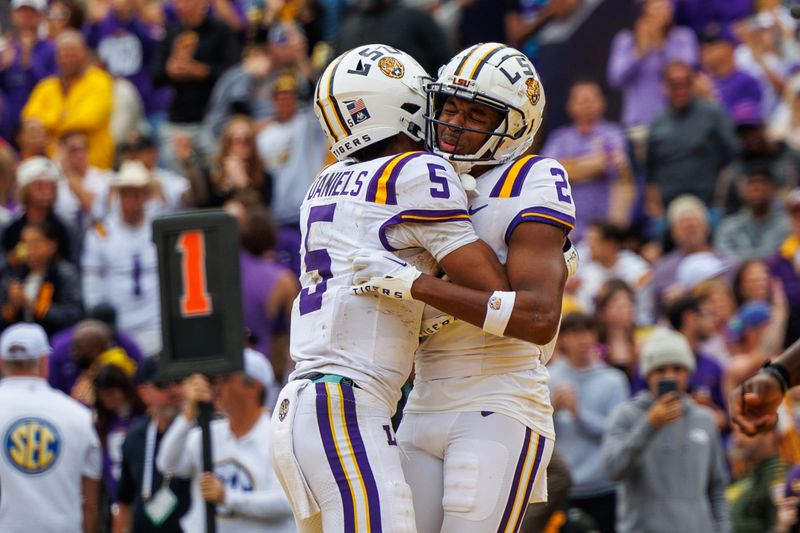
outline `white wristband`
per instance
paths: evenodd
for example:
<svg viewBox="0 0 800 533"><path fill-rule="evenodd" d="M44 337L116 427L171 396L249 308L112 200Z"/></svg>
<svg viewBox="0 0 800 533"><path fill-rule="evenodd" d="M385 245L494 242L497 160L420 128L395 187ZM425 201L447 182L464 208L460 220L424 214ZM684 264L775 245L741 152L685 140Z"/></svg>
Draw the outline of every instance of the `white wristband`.
<svg viewBox="0 0 800 533"><path fill-rule="evenodd" d="M502 337L512 314L515 301L516 293L512 292L495 291L487 302L487 310L483 326L483 330L491 334Z"/></svg>

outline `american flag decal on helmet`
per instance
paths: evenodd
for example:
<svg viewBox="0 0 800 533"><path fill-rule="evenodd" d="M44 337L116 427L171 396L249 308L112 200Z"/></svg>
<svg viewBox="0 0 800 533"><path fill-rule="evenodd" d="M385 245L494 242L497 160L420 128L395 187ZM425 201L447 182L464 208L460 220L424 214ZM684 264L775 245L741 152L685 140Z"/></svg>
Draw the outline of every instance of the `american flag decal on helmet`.
<svg viewBox="0 0 800 533"><path fill-rule="evenodd" d="M353 101L346 102L346 107L355 125L359 124L364 121L370 118L370 115L364 103L363 99L359 98Z"/></svg>

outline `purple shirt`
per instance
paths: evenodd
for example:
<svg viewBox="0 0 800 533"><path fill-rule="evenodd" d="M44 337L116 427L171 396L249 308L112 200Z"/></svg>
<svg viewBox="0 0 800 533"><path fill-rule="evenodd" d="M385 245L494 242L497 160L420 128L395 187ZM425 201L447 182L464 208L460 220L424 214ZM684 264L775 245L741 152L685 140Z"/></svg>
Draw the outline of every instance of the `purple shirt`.
<svg viewBox="0 0 800 533"><path fill-rule="evenodd" d="M755 10L753 0L672 0L676 7L675 19L677 24L688 26L699 34L706 29L710 23L728 23L739 20L753 14Z"/></svg>
<svg viewBox="0 0 800 533"><path fill-rule="evenodd" d="M245 325L256 338L255 349L270 358L272 336L278 329L281 317L268 317L266 309L267 303L271 296L277 281L289 270L284 267L270 260L256 257L242 250L240 254L241 284L242 288L242 300Z"/></svg>
<svg viewBox="0 0 800 533"><path fill-rule="evenodd" d="M736 107L741 104L748 104L757 103L760 108L762 97L762 92L758 79L743 71L736 69L724 78L713 78L714 88L718 96L720 103L730 117L734 117Z"/></svg>
<svg viewBox="0 0 800 533"><path fill-rule="evenodd" d="M118 496L118 487L121 474L122 462L122 447L130 427L136 416L132 417L125 417L115 416L109 425L108 432L103 450L103 477L105 481L111 503L116 503Z"/></svg>
<svg viewBox="0 0 800 533"><path fill-rule="evenodd" d="M791 261L779 253L768 259L768 264L772 275L780 279L789 305L789 318L787 322L787 328L784 346L788 346L793 342L800 338L800 277Z"/></svg>
<svg viewBox="0 0 800 533"><path fill-rule="evenodd" d="M136 18L123 22L112 11L102 20L87 27L85 31L88 44L96 50L98 56L113 76L126 78L136 87L142 99L147 114L162 110L158 108L163 99L157 98L151 79L151 65L157 51L158 41L154 30Z"/></svg>
<svg viewBox="0 0 800 533"><path fill-rule="evenodd" d="M80 372L71 355L71 347L74 336L74 327L60 331L51 338L51 345L53 350L49 359L49 371L48 380L51 386L69 395ZM117 332L114 338L115 343L126 352L129 357L139 364L143 357L139 348L129 336L121 332Z"/></svg>
<svg viewBox="0 0 800 533"><path fill-rule="evenodd" d="M723 374L723 370L719 363L712 358L699 353L695 355L696 368L689 378L688 385L688 392L704 394L709 395L715 406L723 410L727 410L727 405L724 398L722 386ZM633 395L640 391L648 388L647 382L640 374L637 368L631 389L631 394Z"/></svg>
<svg viewBox="0 0 800 533"><path fill-rule="evenodd" d="M625 134L618 125L601 120L588 134L583 134L574 126L561 127L552 132L542 150L542 154L557 160L581 157L595 153L599 149L609 153L625 151ZM610 202L611 185L619 179L619 170L613 165L609 165L604 172L590 181L570 184L577 214L575 228L571 234L574 241L580 241L588 224L595 220L608 217Z"/></svg>
<svg viewBox="0 0 800 533"><path fill-rule="evenodd" d="M627 29L619 32L613 40L608 64L607 77L610 84L622 91L623 100L622 123L627 127L638 125L647 125L666 106L666 99L662 87L662 71L669 62L680 61L693 66L698 63L698 45L696 36L690 29L682 27L674 27L668 34L662 49L653 51L642 57L638 55L633 32Z"/></svg>
<svg viewBox="0 0 800 533"><path fill-rule="evenodd" d="M23 67L21 63L21 54L18 40L9 40L7 44L16 50L16 55L14 61L7 69L0 71L0 89L5 97L5 107L0 124L0 136L11 142L14 131L20 121L20 114L36 84L43 79L57 72L54 56L54 44L48 40L40 40L34 46L28 67Z"/></svg>

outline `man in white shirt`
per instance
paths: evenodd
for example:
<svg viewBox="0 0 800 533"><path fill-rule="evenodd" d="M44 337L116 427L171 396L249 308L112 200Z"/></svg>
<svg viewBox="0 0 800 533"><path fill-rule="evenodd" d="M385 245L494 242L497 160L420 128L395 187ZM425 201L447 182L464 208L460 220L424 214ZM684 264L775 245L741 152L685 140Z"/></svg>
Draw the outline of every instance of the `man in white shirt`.
<svg viewBox="0 0 800 533"><path fill-rule="evenodd" d="M108 302L116 309L119 328L131 334L145 355L155 355L161 348L160 299L156 247L152 240L151 224L153 216L145 207L152 196L154 187L151 173L139 162L126 161L112 183L112 189L119 198L119 212L109 215L103 224L95 223L93 230L87 233L82 254L83 295L85 307L90 308L102 302Z"/></svg>
<svg viewBox="0 0 800 533"><path fill-rule="evenodd" d="M0 337L0 370L4 377L0 384L0 432L2 447L0 462L0 485L2 489L0 500L0 530L4 533L96 533L98 529L99 480L102 474L102 460L99 440L94 429L91 412L61 392L51 388L45 378L50 350L45 332L38 324L19 323L6 329Z"/></svg>
<svg viewBox="0 0 800 533"><path fill-rule="evenodd" d="M92 208L97 197L106 194L110 180L110 174L95 167L90 167L88 159L88 138L84 132L76 131L63 133L58 142L58 163L63 178L57 182L58 192L54 209L56 214L66 223L72 227L79 235L83 235L92 222Z"/></svg>
<svg viewBox="0 0 800 533"><path fill-rule="evenodd" d="M203 472L200 428L194 428L199 402L211 402L215 395L207 378L199 374L192 375L184 384L186 401L182 415L175 420L163 438L156 460L157 469L166 474L192 479L192 506L180 521L184 531L202 531L205 523L205 501L216 504L217 533L287 533L296 531L289 503L273 472L270 451L270 434L271 414L263 407L266 389L270 384L271 371L267 361L261 354L247 349L244 354L244 371L221 377L215 390L217 403L227 418L213 421L210 426L213 472Z"/></svg>

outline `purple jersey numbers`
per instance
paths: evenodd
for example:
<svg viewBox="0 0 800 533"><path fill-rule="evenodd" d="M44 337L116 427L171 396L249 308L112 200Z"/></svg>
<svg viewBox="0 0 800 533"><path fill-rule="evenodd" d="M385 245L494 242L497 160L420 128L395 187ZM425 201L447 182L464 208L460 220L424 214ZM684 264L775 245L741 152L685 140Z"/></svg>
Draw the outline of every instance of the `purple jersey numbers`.
<svg viewBox="0 0 800 533"><path fill-rule="evenodd" d="M565 173L562 169L558 168L551 168L551 175L557 177L556 184L558 199L563 202L570 204L572 203L571 196L567 192L569 187Z"/></svg>
<svg viewBox="0 0 800 533"><path fill-rule="evenodd" d="M446 176L438 174L438 171L446 171L445 167L441 165L431 163L427 163L427 167L429 172L429 177L430 181L438 186L430 189L430 193L433 198L449 198L450 194L448 182Z"/></svg>
<svg viewBox="0 0 800 533"><path fill-rule="evenodd" d="M313 294L307 287L302 289L299 296L299 310L301 316L318 310L322 307L322 297L327 288L327 281L332 277L331 266L332 262L328 251L324 248L309 251L309 239L313 224L320 222L332 222L334 215L336 204L327 204L319 206L312 207L309 212L307 223L305 241L305 254L304 259L306 272L317 271L322 279L315 285Z"/></svg>

